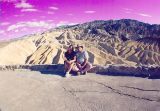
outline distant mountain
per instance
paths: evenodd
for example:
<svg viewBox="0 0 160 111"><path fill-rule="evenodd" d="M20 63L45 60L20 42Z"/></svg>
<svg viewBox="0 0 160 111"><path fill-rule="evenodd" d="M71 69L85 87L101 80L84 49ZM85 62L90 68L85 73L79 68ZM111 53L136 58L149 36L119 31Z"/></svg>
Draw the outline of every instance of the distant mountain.
<svg viewBox="0 0 160 111"><path fill-rule="evenodd" d="M117 64L140 65L140 64L147 65L160 65L160 25L152 25L144 23L135 20L125 19L120 20L107 20L109 21L98 20L91 22L84 23L71 26L64 26L58 27L54 29L51 29L41 34L36 34L12 41L9 44L1 46L0 51L0 64L48 64L55 63L53 64L64 63L62 58L63 52L69 44L82 44L86 46L86 49L89 53L90 57L90 61L94 64L102 65L111 64Z"/></svg>
<svg viewBox="0 0 160 111"><path fill-rule="evenodd" d="M124 41L129 39L136 40L140 38L149 37L155 38L160 37L160 25L155 25L157 24L151 25L146 23L140 22L136 20L126 19L122 19L120 20L110 20L106 21L100 20L96 20L92 22L88 22L83 24L73 25L75 26L69 26L63 27L63 29L72 28L74 30L86 29L85 30L85 32L91 34L103 34L107 33L109 37L110 36L118 36Z"/></svg>

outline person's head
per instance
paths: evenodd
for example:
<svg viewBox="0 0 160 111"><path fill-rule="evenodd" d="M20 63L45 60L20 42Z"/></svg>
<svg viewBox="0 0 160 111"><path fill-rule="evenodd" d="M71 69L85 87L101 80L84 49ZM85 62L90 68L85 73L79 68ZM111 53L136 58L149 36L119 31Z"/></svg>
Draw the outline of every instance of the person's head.
<svg viewBox="0 0 160 111"><path fill-rule="evenodd" d="M77 44L76 48L75 46L75 51L78 51L79 44Z"/></svg>
<svg viewBox="0 0 160 111"><path fill-rule="evenodd" d="M82 52L84 47L81 45L79 46L78 47L78 51L81 52Z"/></svg>
<svg viewBox="0 0 160 111"><path fill-rule="evenodd" d="M72 51L73 53L74 49L73 45L70 45L67 50L67 52L71 53Z"/></svg>

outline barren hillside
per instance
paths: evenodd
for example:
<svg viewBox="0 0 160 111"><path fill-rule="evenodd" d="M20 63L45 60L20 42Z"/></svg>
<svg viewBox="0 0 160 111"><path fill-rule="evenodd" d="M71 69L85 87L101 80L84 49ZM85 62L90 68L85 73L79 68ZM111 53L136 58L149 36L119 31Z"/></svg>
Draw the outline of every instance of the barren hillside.
<svg viewBox="0 0 160 111"><path fill-rule="evenodd" d="M23 38L12 41L8 43L1 43L0 48L0 65L17 64L56 64L63 63L63 59L62 57L63 53L68 45L71 44L75 45L80 44L84 44L85 48L89 53L90 57L90 61L94 64L102 65L111 64L118 64L137 65L141 64L148 65L160 65L160 25L153 25L147 24L133 20L123 19L122 20L112 21L114 20L106 21L95 21L77 25L71 26L64 26L49 30L40 34L36 34L28 36L26 36Z"/></svg>

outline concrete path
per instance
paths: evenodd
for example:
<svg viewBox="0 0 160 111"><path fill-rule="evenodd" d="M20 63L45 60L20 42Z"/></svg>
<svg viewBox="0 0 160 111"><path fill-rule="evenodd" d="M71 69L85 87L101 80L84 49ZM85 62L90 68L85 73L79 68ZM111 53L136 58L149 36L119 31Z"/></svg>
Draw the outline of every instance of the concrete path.
<svg viewBox="0 0 160 111"><path fill-rule="evenodd" d="M74 76L67 78L62 77L58 75L50 74L42 74L38 72L30 71L18 71L14 72L10 71L0 71L0 111L160 111L160 80L156 79L152 80L152 79L133 77L129 77L109 76L89 73L88 75Z"/></svg>

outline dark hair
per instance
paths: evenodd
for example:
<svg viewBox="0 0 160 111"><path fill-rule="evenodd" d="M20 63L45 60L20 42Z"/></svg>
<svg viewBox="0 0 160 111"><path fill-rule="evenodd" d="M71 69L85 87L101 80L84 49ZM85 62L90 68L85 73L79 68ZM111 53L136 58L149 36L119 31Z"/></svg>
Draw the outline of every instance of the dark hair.
<svg viewBox="0 0 160 111"><path fill-rule="evenodd" d="M74 51L74 49L73 45L69 45L69 48L73 49L71 50Z"/></svg>
<svg viewBox="0 0 160 111"><path fill-rule="evenodd" d="M78 46L81 47L83 50L83 46Z"/></svg>

